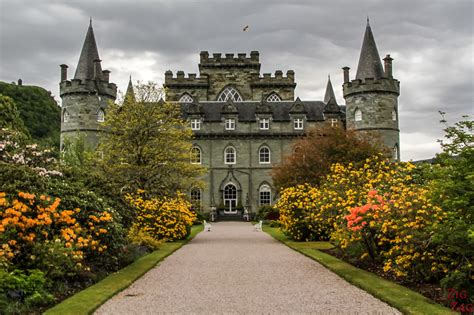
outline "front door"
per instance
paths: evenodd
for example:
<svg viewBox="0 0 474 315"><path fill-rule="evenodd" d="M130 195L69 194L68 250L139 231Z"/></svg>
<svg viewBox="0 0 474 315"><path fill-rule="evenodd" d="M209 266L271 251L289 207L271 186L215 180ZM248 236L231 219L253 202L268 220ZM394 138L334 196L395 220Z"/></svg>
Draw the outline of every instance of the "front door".
<svg viewBox="0 0 474 315"><path fill-rule="evenodd" d="M229 214L233 214L237 212L237 191L236 187L232 184L227 184L224 189L224 193L223 195L225 208L224 213Z"/></svg>

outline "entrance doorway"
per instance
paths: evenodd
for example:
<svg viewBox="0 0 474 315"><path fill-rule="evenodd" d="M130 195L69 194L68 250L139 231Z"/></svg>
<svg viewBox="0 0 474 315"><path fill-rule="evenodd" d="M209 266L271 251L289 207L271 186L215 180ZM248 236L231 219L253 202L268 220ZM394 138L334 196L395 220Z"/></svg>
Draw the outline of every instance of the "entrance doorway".
<svg viewBox="0 0 474 315"><path fill-rule="evenodd" d="M237 213L237 189L235 185L231 184L227 184L224 188L224 190L223 195L225 208L224 213L229 214L233 214Z"/></svg>

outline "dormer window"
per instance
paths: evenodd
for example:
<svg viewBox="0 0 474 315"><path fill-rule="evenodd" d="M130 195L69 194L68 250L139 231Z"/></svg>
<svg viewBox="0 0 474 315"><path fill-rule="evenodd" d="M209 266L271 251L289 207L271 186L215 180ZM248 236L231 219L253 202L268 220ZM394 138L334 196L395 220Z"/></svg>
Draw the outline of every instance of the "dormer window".
<svg viewBox="0 0 474 315"><path fill-rule="evenodd" d="M332 118L330 119L331 127L337 127L338 125L338 119L336 118Z"/></svg>
<svg viewBox="0 0 474 315"><path fill-rule="evenodd" d="M179 102L182 103L191 103L193 102L193 98L187 93L185 93L180 97Z"/></svg>
<svg viewBox="0 0 474 315"><path fill-rule="evenodd" d="M227 118L226 120L225 118L225 129L228 130L235 130L235 119L231 118Z"/></svg>
<svg viewBox="0 0 474 315"><path fill-rule="evenodd" d="M260 130L268 130L269 128L270 119L268 118L260 118L259 120L259 124Z"/></svg>
<svg viewBox="0 0 474 315"><path fill-rule="evenodd" d="M242 102L242 98L238 91L235 88L231 87L226 87L219 95L217 101L224 102L230 99L236 102Z"/></svg>
<svg viewBox="0 0 474 315"><path fill-rule="evenodd" d="M302 118L295 118L294 121L294 129L297 130L303 130L304 124L304 119Z"/></svg>
<svg viewBox="0 0 474 315"><path fill-rule="evenodd" d="M362 121L362 111L359 109L358 108L355 112L355 113L354 117L355 121Z"/></svg>
<svg viewBox="0 0 474 315"><path fill-rule="evenodd" d="M200 130L201 128L201 120L199 119L191 119L191 129L194 130Z"/></svg>
<svg viewBox="0 0 474 315"><path fill-rule="evenodd" d="M99 109L98 113L97 114L97 121L100 122L104 122L105 120L105 114L103 110Z"/></svg>
<svg viewBox="0 0 474 315"><path fill-rule="evenodd" d="M266 99L267 102L281 102L281 99L278 94L274 93L271 93Z"/></svg>

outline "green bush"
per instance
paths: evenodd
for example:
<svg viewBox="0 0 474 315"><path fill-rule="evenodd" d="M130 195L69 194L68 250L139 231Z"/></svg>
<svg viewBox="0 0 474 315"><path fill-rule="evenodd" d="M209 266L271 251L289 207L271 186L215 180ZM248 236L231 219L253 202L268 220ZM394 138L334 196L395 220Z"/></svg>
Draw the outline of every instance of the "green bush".
<svg viewBox="0 0 474 315"><path fill-rule="evenodd" d="M279 210L269 205L264 205L266 206L261 206L258 211L258 219L261 220L278 220L279 218Z"/></svg>

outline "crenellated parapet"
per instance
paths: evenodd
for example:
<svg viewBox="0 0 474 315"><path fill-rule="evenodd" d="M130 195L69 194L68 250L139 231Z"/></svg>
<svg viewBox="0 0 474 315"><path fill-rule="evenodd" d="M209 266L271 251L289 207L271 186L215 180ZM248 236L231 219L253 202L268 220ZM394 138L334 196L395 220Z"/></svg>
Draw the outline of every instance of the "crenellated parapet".
<svg viewBox="0 0 474 315"><path fill-rule="evenodd" d="M91 79L82 80L78 79L73 79L71 80L64 80L60 82L60 97L71 94L81 94L96 93L100 95L107 96L115 100L117 93L117 88L116 84L101 80Z"/></svg>
<svg viewBox="0 0 474 315"><path fill-rule="evenodd" d="M398 96L400 93L400 83L398 80L391 78L381 78L376 80L372 78L367 78L363 80L357 79L347 82L343 83L343 95L344 97L362 93L373 92L379 92L392 93Z"/></svg>
<svg viewBox="0 0 474 315"><path fill-rule="evenodd" d="M165 81L164 86L168 88L181 88L185 87L194 88L209 88L209 81L207 75L202 75L199 77L194 73L189 73L186 77L184 71L177 71L176 76L173 76L173 72L169 70L165 72Z"/></svg>
<svg viewBox="0 0 474 315"><path fill-rule="evenodd" d="M252 87L296 87L294 71L289 69L284 77L282 70L276 70L274 76L270 73L264 73L263 76L259 76L259 74L252 75L252 79L250 83L251 88Z"/></svg>
<svg viewBox="0 0 474 315"><path fill-rule="evenodd" d="M248 57L246 53L239 53L236 55L232 53L220 54L222 53L214 53L211 58L208 51L202 51L200 54L200 60L199 67L200 69L207 68L217 68L242 67L260 69L259 55L259 51L252 51Z"/></svg>

